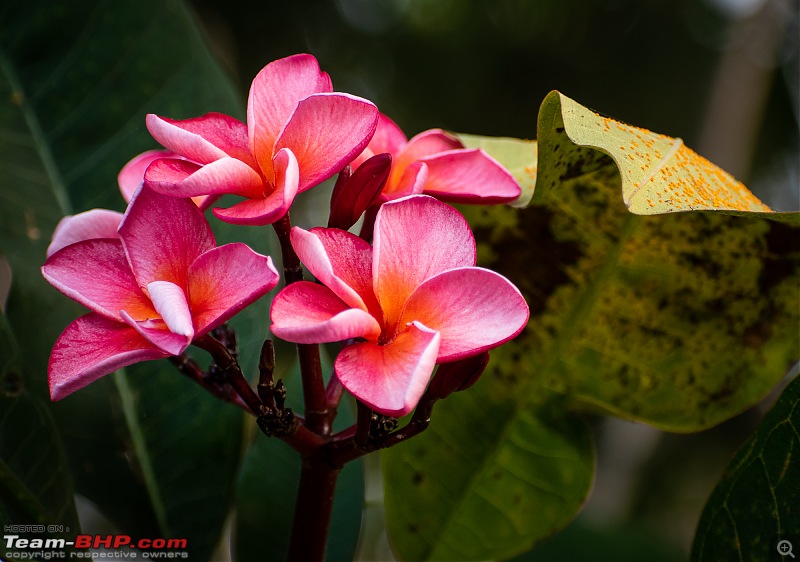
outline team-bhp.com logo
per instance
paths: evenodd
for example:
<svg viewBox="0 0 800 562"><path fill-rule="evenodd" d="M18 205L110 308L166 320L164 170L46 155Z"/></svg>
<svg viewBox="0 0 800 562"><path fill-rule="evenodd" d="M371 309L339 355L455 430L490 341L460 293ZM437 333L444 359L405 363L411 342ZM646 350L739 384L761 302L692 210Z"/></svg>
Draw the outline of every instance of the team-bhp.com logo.
<svg viewBox="0 0 800 562"><path fill-rule="evenodd" d="M134 540L130 535L77 535L72 541L61 538L32 538L18 534L4 534L4 553L7 560L93 559L128 559L151 560L188 558L187 539L168 538L142 538ZM103 550L102 556L98 557L96 550Z"/></svg>

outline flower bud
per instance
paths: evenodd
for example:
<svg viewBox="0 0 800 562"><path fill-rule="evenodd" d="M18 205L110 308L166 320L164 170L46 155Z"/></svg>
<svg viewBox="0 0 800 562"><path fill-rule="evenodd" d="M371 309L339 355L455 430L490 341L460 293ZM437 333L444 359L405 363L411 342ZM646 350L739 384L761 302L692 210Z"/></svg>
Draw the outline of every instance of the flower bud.
<svg viewBox="0 0 800 562"><path fill-rule="evenodd" d="M476 383L488 365L489 359L489 351L455 362L440 364L431 383L429 395L436 399L443 399L455 392L466 390Z"/></svg>
<svg viewBox="0 0 800 562"><path fill-rule="evenodd" d="M341 174L335 185L331 198L331 210L328 227L346 230L355 224L363 212L375 202L388 178L391 165L391 158L389 154L384 153L373 156L366 161L352 174L345 172Z"/></svg>

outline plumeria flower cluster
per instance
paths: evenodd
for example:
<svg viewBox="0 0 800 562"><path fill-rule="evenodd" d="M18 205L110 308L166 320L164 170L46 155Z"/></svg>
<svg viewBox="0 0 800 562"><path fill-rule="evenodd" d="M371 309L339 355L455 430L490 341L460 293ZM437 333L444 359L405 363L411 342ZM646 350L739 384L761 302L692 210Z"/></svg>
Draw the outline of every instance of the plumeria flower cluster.
<svg viewBox="0 0 800 562"><path fill-rule="evenodd" d="M438 364L458 362L480 355L518 335L528 321L528 307L518 289L499 274L476 266L476 242L464 217L446 202L501 203L517 199L521 190L511 174L482 150L465 148L456 138L436 128L408 139L398 126L366 99L333 91L331 80L311 55L295 55L268 64L254 79L249 93L246 124L219 112L182 120L148 114L147 128L164 149L151 150L131 160L118 177L121 193L129 203L125 214L96 209L63 219L54 233L42 274L57 289L91 311L68 325L54 346L49 365L50 396L56 401L110 372L135 362L182 355L193 342L207 349L208 334L277 286L281 279L271 259L240 243L217 246L204 212L209 207L216 218L235 225L273 225L282 244L284 268L299 259L317 281L297 280L300 265L271 303L271 334L297 344L343 343L335 362L333 379L372 411L397 418L417 408ZM328 227L291 228L288 216L295 197L337 174ZM225 194L243 198L231 206L211 208ZM349 231L364 216L360 236Z"/></svg>

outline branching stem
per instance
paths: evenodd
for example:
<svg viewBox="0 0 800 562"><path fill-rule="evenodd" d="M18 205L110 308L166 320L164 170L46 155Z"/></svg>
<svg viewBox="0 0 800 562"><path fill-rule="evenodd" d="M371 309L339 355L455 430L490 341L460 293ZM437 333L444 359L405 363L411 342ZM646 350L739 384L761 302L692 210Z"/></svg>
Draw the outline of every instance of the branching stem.
<svg viewBox="0 0 800 562"><path fill-rule="evenodd" d="M169 357L169 361L176 367L178 371L202 387L216 398L235 405L241 408L246 412L251 413L249 408L246 404L226 381L221 382L217 380L209 373L203 370L192 358L185 354L180 354L182 355Z"/></svg>
<svg viewBox="0 0 800 562"><path fill-rule="evenodd" d="M221 342L207 334L194 340L193 344L209 353L222 373L233 388L252 413L257 416L261 414L262 402L250 386L242 373L237 360L232 355L229 349Z"/></svg>

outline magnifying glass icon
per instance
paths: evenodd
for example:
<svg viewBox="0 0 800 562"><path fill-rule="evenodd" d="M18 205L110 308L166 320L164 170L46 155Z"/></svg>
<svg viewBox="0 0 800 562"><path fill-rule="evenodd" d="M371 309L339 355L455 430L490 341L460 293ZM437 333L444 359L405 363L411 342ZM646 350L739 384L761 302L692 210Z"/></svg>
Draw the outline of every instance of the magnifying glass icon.
<svg viewBox="0 0 800 562"><path fill-rule="evenodd" d="M777 545L777 550L780 555L785 556L790 556L794 559L795 557L792 551L793 550L793 546L791 542L787 540L780 540Z"/></svg>

